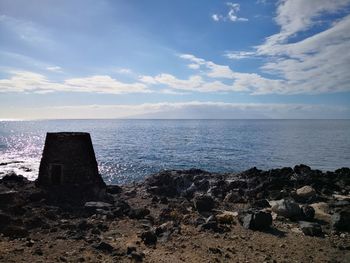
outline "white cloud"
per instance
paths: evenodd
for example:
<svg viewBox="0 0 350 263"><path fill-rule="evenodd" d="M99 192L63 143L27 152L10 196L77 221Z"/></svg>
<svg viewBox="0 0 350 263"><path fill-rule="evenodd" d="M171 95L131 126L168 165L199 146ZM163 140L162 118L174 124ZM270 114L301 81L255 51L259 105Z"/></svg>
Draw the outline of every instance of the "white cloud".
<svg viewBox="0 0 350 263"><path fill-rule="evenodd" d="M321 16L326 13L330 14L340 11L350 3L349 0L331 0L333 1L325 0L310 1L298 0L280 0L277 10L277 15L275 19L276 22L281 28L280 32L270 37L268 41L280 43L286 40L290 37L297 33L308 30L314 25L321 22L322 19Z"/></svg>
<svg viewBox="0 0 350 263"><path fill-rule="evenodd" d="M260 68L265 72L275 76L275 80L263 78L263 80L256 76L252 80L260 84L251 91L255 94L278 93L288 94L305 93L311 94L318 93L350 91L350 76L347 72L350 67L350 54L348 51L350 48L350 15L345 16L330 24L329 28L300 40L291 42L291 39L308 30L321 24L325 24L324 14L330 14L344 11L346 7L350 6L350 0L338 0L330 1L326 0L314 1L290 0L283 0L278 3L277 12L275 20L280 27L280 31L272 36L267 37L265 42L257 47L254 52L227 52L225 56L232 59L242 59L254 56L259 57L262 59L267 58L267 62Z"/></svg>
<svg viewBox="0 0 350 263"><path fill-rule="evenodd" d="M249 20L246 18L240 17L239 18L238 13L240 10L240 5L237 3L227 2L226 5L227 5L229 10L228 11L226 15L216 14L214 14L211 16L213 20L217 22L220 21L225 21L238 22L238 21L245 22Z"/></svg>
<svg viewBox="0 0 350 263"><path fill-rule="evenodd" d="M250 58L256 56L256 52L254 51L228 51L230 52L226 52L225 56L230 59L235 60Z"/></svg>
<svg viewBox="0 0 350 263"><path fill-rule="evenodd" d="M191 69L198 69L201 67L197 64L190 64L187 66Z"/></svg>
<svg viewBox="0 0 350 263"><path fill-rule="evenodd" d="M190 92L221 92L240 91L244 91L240 88L237 88L231 85L224 84L224 83L218 80L211 81L205 80L202 76L198 75L193 75L186 79L180 79L170 74L163 73L154 77L150 76L141 76L139 80L148 84L159 85L165 85L165 86L175 90L180 90Z"/></svg>
<svg viewBox="0 0 350 263"><path fill-rule="evenodd" d="M118 68L116 71L117 73L122 74L128 75L133 73L133 71L131 69L127 68Z"/></svg>
<svg viewBox="0 0 350 263"><path fill-rule="evenodd" d="M217 119L268 118L312 118L349 117L350 113L349 108L343 107L318 105L296 104L274 104L252 103L237 103L189 101L190 102L175 102L147 103L135 105L128 104L126 105L88 105L66 106L27 108L22 108L17 106L14 108L6 108L0 112L0 118L22 118L20 119L37 118L44 119L49 118L53 119L66 118L78 119L89 118L148 118L169 119L173 118L204 119L213 118Z"/></svg>
<svg viewBox="0 0 350 263"><path fill-rule="evenodd" d="M215 21L219 21L221 18L221 16L217 14L213 14L212 17L213 20Z"/></svg>
<svg viewBox="0 0 350 263"><path fill-rule="evenodd" d="M50 71L58 73L61 73L62 72L62 68L58 66L49 66L45 68L49 71Z"/></svg>
<svg viewBox="0 0 350 263"><path fill-rule="evenodd" d="M36 73L24 71L12 71L12 76L6 79L0 79L0 92L32 92L37 93L60 92L90 92L111 94L134 93L139 93L152 92L142 83L124 83L105 75L97 75L88 77L67 79L61 82L50 81L46 76Z"/></svg>
<svg viewBox="0 0 350 263"><path fill-rule="evenodd" d="M184 54L179 56L184 59L189 60L192 62L197 62L197 64L201 69L204 73L206 77L214 79L227 79L232 81L232 85L228 85L224 84L224 86L220 85L223 83L216 81L212 82L206 87L210 86L212 88L205 90L214 92L215 90L214 86L217 85L216 91L226 91L249 92L255 94L269 93L272 88L275 93L284 93L282 86L287 85L283 80L268 79L263 77L258 74L254 73L246 73L236 72L232 70L229 66L217 64L211 61L205 61L204 59L198 58L190 54Z"/></svg>

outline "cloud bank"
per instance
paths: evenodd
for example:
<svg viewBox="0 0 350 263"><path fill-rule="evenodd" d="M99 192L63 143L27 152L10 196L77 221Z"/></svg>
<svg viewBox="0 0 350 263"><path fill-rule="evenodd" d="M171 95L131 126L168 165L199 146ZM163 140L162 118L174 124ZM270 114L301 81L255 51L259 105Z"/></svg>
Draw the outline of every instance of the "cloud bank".
<svg viewBox="0 0 350 263"><path fill-rule="evenodd" d="M189 102L173 102L147 103L135 105L128 104L126 105L88 105L24 108L19 107L7 108L0 113L0 118L41 119L62 119L69 118L73 119L96 118L127 118L150 119L295 119L326 118L350 118L350 109L346 107L319 105L293 104L274 104L252 103L236 103L191 101ZM25 112L25 117L22 112Z"/></svg>
<svg viewBox="0 0 350 263"><path fill-rule="evenodd" d="M107 75L98 75L81 78L73 78L67 79L61 82L50 81L47 77L41 74L25 71L13 71L11 77L6 79L0 79L0 92L29 92L38 93L61 92L90 92L110 94L140 93L145 93L152 92L143 83L125 83L117 80Z"/></svg>

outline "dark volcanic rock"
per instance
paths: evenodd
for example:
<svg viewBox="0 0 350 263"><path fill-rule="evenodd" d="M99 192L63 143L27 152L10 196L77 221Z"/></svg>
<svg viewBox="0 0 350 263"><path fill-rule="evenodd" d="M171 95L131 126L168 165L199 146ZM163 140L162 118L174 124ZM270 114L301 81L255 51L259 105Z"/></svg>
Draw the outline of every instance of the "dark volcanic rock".
<svg viewBox="0 0 350 263"><path fill-rule="evenodd" d="M189 191L185 191L190 188L195 181L199 181L205 178L200 177L203 175L207 175L210 173L197 169L189 169L191 170L177 171L163 171L157 174L152 175L146 179L147 191L153 194L163 196L172 197L179 196L184 194L186 195L190 194ZM197 189L201 188L204 189L207 187L207 183L203 180L203 185L197 186L196 184L194 185Z"/></svg>
<svg viewBox="0 0 350 263"><path fill-rule="evenodd" d="M194 198L194 205L197 210L197 211L202 212L206 212L210 211L214 208L215 204L215 202L213 198L211 196L207 195L199 195Z"/></svg>
<svg viewBox="0 0 350 263"><path fill-rule="evenodd" d="M232 191L228 193L227 194L224 199L225 202L236 203L244 202L245 201L242 194L237 191Z"/></svg>
<svg viewBox="0 0 350 263"><path fill-rule="evenodd" d="M267 200L265 199L261 199L253 201L251 205L254 207L259 208L266 208L271 207L271 206Z"/></svg>
<svg viewBox="0 0 350 263"><path fill-rule="evenodd" d="M115 250L113 246L107 243L102 241L103 242L98 243L100 244L93 245L94 248L101 251L108 253L112 253Z"/></svg>
<svg viewBox="0 0 350 263"><path fill-rule="evenodd" d="M10 172L1 179L1 182L5 183L7 185L15 184L19 185L23 185L24 184L29 183L29 180L23 176L21 175L17 175L16 173L12 172Z"/></svg>
<svg viewBox="0 0 350 263"><path fill-rule="evenodd" d="M12 220L11 216L8 215L2 212L0 212L0 229L9 224Z"/></svg>
<svg viewBox="0 0 350 263"><path fill-rule="evenodd" d="M321 226L317 223L301 221L299 221L299 224L302 231L305 235L310 236L323 236L323 234Z"/></svg>
<svg viewBox="0 0 350 263"><path fill-rule="evenodd" d="M98 209L105 210L109 210L112 206L111 204L103 202L86 202L84 206L84 207L86 211L94 213Z"/></svg>
<svg viewBox="0 0 350 263"><path fill-rule="evenodd" d="M206 219L205 218L205 223L203 223L200 227L201 230L213 230L214 232L218 232L219 230L218 223L215 217L213 216L211 216Z"/></svg>
<svg viewBox="0 0 350 263"><path fill-rule="evenodd" d="M244 228L254 230L264 230L269 228L272 224L272 218L271 214L266 212L260 211L253 211L249 212L245 215L240 217L240 220Z"/></svg>
<svg viewBox="0 0 350 263"><path fill-rule="evenodd" d="M314 218L315 212L314 208L308 205L305 205L301 207L304 218L308 220L312 220Z"/></svg>
<svg viewBox="0 0 350 263"><path fill-rule="evenodd" d="M107 193L112 194L118 194L122 192L122 188L120 186L116 185L107 185Z"/></svg>
<svg viewBox="0 0 350 263"><path fill-rule="evenodd" d="M297 164L294 168L294 172L297 174L302 175L306 175L310 173L311 172L311 168L309 166L302 164L298 165Z"/></svg>
<svg viewBox="0 0 350 263"><path fill-rule="evenodd" d="M134 209L130 209L129 213L129 217L133 219L141 219L150 214L150 210L146 208L136 208Z"/></svg>
<svg viewBox="0 0 350 263"><path fill-rule="evenodd" d="M18 191L10 190L6 190L8 191L4 191L0 192L0 207L6 207L11 205L17 201L19 197L19 193Z"/></svg>
<svg viewBox="0 0 350 263"><path fill-rule="evenodd" d="M342 231L346 231L350 232L350 211L348 210L344 210L333 214L331 218L331 222L332 226L335 230Z"/></svg>
<svg viewBox="0 0 350 263"><path fill-rule="evenodd" d="M277 201L275 205L272 206L272 211L279 215L292 219L300 217L302 214L301 210L298 204L291 200L287 200L283 199L278 201Z"/></svg>
<svg viewBox="0 0 350 263"><path fill-rule="evenodd" d="M20 226L13 225L9 225L5 227L0 231L5 235L11 238L20 238L28 236L29 232L24 228Z"/></svg>
<svg viewBox="0 0 350 263"><path fill-rule="evenodd" d="M157 242L157 236L155 232L156 231L148 230L150 231L146 231L141 234L141 238L145 245L155 245Z"/></svg>

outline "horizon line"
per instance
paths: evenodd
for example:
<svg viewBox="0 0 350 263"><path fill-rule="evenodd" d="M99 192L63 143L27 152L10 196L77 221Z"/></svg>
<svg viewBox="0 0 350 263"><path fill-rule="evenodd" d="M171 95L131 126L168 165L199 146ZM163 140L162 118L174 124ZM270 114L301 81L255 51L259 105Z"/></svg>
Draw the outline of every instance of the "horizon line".
<svg viewBox="0 0 350 263"><path fill-rule="evenodd" d="M62 120L69 121L94 120L350 120L350 118L35 118L31 119L11 118L2 118L1 117L0 122L6 122L27 121L60 121Z"/></svg>

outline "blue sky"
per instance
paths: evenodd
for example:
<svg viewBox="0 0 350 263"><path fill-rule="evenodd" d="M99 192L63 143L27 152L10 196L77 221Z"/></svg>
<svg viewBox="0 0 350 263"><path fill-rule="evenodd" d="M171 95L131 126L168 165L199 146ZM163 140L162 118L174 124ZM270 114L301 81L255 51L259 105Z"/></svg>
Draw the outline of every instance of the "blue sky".
<svg viewBox="0 0 350 263"><path fill-rule="evenodd" d="M274 1L270 0L222 1L207 0L185 1L152 0L148 1L105 0L65 1L35 0L30 1L0 0L0 119L71 118L350 118L350 0L319 0L315 1L295 0Z"/></svg>

